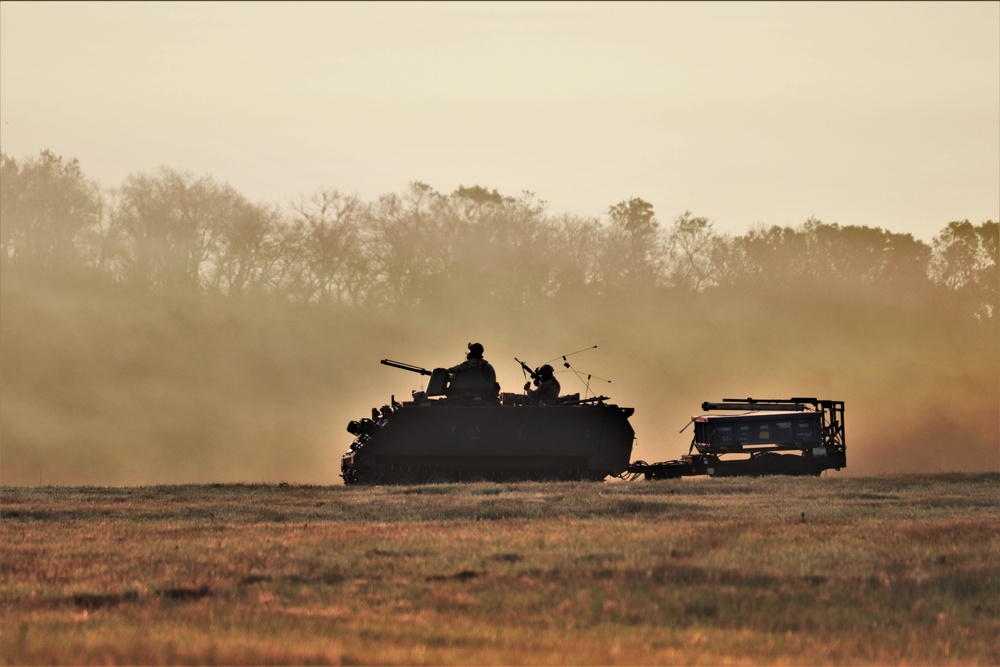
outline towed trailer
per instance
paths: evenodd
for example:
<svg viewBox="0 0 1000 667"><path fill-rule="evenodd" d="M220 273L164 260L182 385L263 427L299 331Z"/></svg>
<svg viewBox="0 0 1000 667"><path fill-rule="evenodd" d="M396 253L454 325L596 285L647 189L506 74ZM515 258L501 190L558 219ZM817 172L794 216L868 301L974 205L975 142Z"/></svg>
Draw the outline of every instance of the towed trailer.
<svg viewBox="0 0 1000 667"><path fill-rule="evenodd" d="M688 454L677 460L654 463L636 461L630 464L624 476L635 478L642 476L647 480L700 476L818 475L829 469L839 470L846 466L846 450L844 432L844 402L797 397L789 399L725 399L720 403L704 402L701 407L704 412L725 412L730 414L705 414L693 417L694 435Z"/></svg>

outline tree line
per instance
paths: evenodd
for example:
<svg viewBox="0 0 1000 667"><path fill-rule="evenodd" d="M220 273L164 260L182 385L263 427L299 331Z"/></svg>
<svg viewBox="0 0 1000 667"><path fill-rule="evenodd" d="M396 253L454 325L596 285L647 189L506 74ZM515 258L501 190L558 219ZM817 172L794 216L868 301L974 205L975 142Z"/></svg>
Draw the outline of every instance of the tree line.
<svg viewBox="0 0 1000 667"><path fill-rule="evenodd" d="M654 298L728 290L747 295L858 292L949 299L972 319L995 323L998 307L1000 225L996 222L949 221L929 245L907 234L809 219L797 227L759 226L741 235L720 234L709 220L686 211L664 226L650 203L636 197L611 205L603 216L552 214L532 192L513 197L476 184L444 194L416 181L403 192L385 194L370 202L326 187L288 206L253 202L226 183L170 168L129 175L120 186L105 190L83 172L78 161L43 151L20 160L0 153L0 267L76 268L95 272L111 280L155 292L180 290L229 296L270 295L302 303L381 309L409 308L453 298L515 308L535 307L572 296Z"/></svg>

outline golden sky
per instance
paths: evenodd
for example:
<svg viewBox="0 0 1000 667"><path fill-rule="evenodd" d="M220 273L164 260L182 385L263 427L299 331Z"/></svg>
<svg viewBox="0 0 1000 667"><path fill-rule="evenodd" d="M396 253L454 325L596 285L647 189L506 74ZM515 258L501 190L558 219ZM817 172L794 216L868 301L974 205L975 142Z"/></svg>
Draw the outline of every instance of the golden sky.
<svg viewBox="0 0 1000 667"><path fill-rule="evenodd" d="M80 160L83 170L106 187L118 186L127 174L167 165L228 182L252 199L282 204L327 186L371 200L420 180L443 192L475 183L515 196L527 189L548 202L551 212L595 216L630 196L649 200L665 224L686 210L714 221L718 230L740 234L757 224L797 225L811 217L840 224L877 226L929 240L950 221L1000 219L1000 2L785 3L547 2L270 3L4 2L0 4L0 150L18 158L46 149Z"/></svg>

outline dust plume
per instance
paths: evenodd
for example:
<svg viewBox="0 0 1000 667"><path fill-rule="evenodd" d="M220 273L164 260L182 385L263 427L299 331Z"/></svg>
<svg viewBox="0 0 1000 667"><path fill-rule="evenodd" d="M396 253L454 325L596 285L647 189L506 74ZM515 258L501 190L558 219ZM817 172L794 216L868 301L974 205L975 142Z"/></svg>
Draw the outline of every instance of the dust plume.
<svg viewBox="0 0 1000 667"><path fill-rule="evenodd" d="M805 396L846 401L847 474L1000 470L1000 364L995 309L995 245L988 246L996 225L951 224L933 249L900 234L810 222L797 229L758 229L736 238L713 234L710 222L686 213L664 229L647 203L636 199L611 207L605 218L582 219L554 216L532 197L513 199L477 186L444 196L423 185L367 203L327 191L289 212L250 203L215 181L168 172L130 179L115 195L112 206L68 230L45 224L9 173L4 180L4 248L0 261L0 482L11 485L127 485L228 482L339 483L339 458L352 440L344 425L423 386L423 377L378 364L385 357L432 369L461 362L468 342L481 342L504 390L518 393L525 381L515 357L535 366L554 361L564 393L601 394L635 410L635 460L665 461L687 454L691 431L680 432L705 400ZM135 205L171 187L213 227L193 230L189 245L181 244L187 218L157 217ZM975 237L985 231L986 272L957 274L945 251ZM68 170L73 188L82 176ZM164 198L165 211L181 200Z"/></svg>

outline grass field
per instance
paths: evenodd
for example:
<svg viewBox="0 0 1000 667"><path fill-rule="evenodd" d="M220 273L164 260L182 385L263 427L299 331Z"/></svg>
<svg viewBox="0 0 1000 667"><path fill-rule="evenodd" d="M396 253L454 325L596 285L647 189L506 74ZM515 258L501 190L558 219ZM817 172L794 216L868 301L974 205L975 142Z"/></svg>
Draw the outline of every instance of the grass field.
<svg viewBox="0 0 1000 667"><path fill-rule="evenodd" d="M4 664L795 664L1000 664L1000 475L989 474L845 478L705 479L655 482L485 484L370 488L233 485L117 488L3 488L0 496L0 656Z"/></svg>

